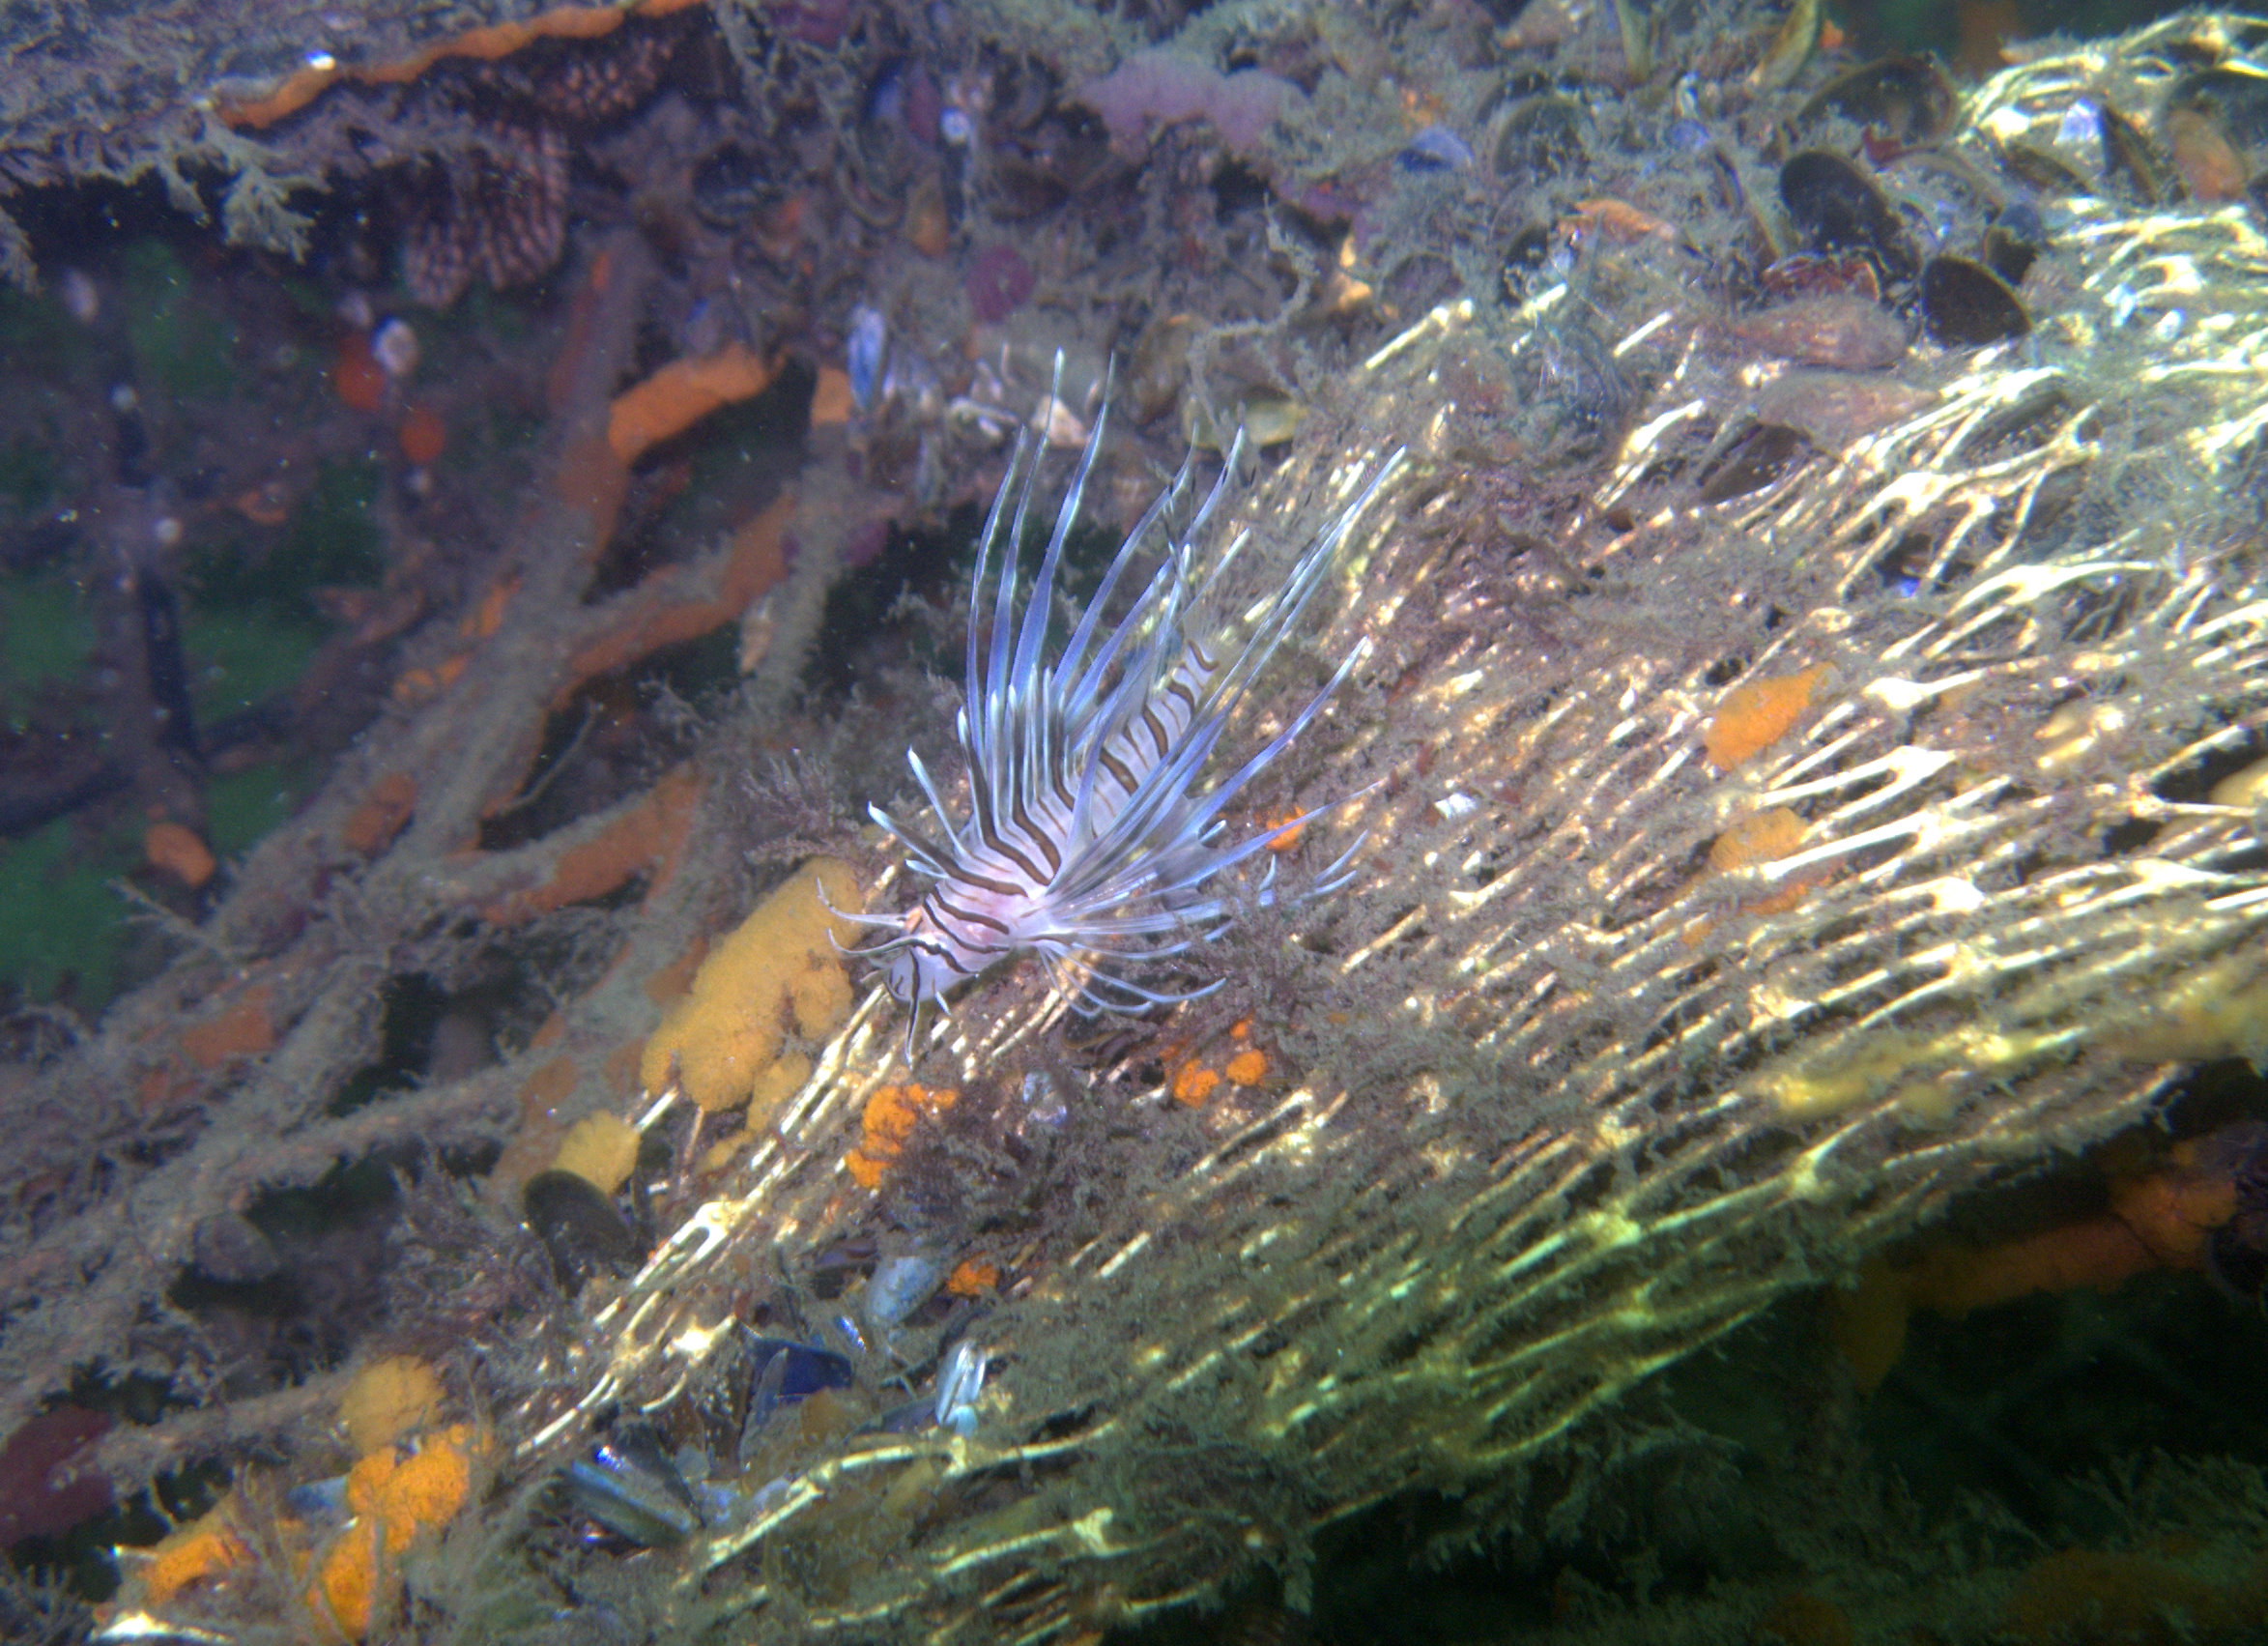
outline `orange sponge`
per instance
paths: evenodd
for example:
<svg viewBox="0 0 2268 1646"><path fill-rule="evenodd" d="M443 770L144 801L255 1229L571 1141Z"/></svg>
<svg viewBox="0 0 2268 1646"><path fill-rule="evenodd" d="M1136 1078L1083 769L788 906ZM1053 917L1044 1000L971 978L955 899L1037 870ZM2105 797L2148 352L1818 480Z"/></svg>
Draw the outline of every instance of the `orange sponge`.
<svg viewBox="0 0 2268 1646"><path fill-rule="evenodd" d="M351 1639L362 1639L371 1629L381 1586L390 1564L423 1533L445 1526L470 1499L472 1482L471 1459L483 1446L473 1428L460 1425L445 1429L413 1454L404 1455L390 1444L359 1458L347 1475L346 1500L354 1518L321 1557L307 1602Z"/></svg>
<svg viewBox="0 0 2268 1646"><path fill-rule="evenodd" d="M847 1155L846 1168L856 1182L871 1190L878 1187L890 1162L896 1159L922 1120L953 1107L961 1095L956 1088L928 1088L915 1083L878 1087L868 1101L862 1115L862 1139L860 1147Z"/></svg>
<svg viewBox="0 0 2268 1646"><path fill-rule="evenodd" d="M776 372L772 363L758 359L743 344L733 343L712 357L675 361L615 399L610 410L608 442L621 462L628 463L649 448L683 430L723 405L753 397L769 384Z"/></svg>
<svg viewBox="0 0 2268 1646"><path fill-rule="evenodd" d="M1794 675L1743 682L1725 693L1715 715L1704 732L1704 746L1710 760L1722 770L1729 771L1778 741L1809 713L1815 695L1828 674L1825 665L1818 665Z"/></svg>

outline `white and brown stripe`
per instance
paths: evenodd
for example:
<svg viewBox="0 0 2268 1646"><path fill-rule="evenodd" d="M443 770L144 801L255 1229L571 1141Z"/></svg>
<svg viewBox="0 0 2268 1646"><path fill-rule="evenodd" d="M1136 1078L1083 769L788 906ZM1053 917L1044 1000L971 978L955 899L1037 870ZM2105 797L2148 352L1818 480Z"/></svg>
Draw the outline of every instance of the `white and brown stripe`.
<svg viewBox="0 0 2268 1646"><path fill-rule="evenodd" d="M1199 780L1229 717L1316 592L1364 509L1403 464L1397 451L1305 548L1278 590L1236 623L1214 619L1208 597L1236 545L1219 558L1201 587L1190 584L1191 544L1216 510L1238 452L1180 535L1167 521L1188 495L1187 468L1126 538L1066 646L1050 664L1043 657L1054 579L1107 419L1098 417L1025 601L1017 603L1017 551L1039 462L1021 438L981 537L970 612L961 739L970 773L970 818L957 825L917 757L908 760L943 836L934 840L876 808L873 817L904 844L910 865L934 882L911 910L854 917L893 934L862 953L884 959L890 991L916 1010L1018 951L1036 950L1083 1009L1137 1010L1210 991L1154 991L1114 968L1183 953L1226 927L1239 905L1215 881L1260 851L1284 823L1223 846L1223 812L1240 791L1318 715L1361 654L1359 649L1269 743L1210 787ZM1155 531L1163 537L1164 563L1105 636L1105 604ZM994 550L999 550L997 581L987 588ZM1340 859L1319 889L1339 883Z"/></svg>

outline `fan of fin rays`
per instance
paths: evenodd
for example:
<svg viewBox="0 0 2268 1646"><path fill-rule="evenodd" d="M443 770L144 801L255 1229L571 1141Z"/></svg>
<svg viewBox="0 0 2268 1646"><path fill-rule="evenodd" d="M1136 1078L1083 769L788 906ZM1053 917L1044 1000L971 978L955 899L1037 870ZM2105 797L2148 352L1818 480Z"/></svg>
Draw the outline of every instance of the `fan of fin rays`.
<svg viewBox="0 0 2268 1646"><path fill-rule="evenodd" d="M1194 452L1128 533L1058 655L1046 658L1057 577L1108 421L1106 383L1103 407L1075 467L1019 617L1019 566L1045 448L1020 430L980 537L968 613L963 679L969 693L956 724L970 781L970 820L958 826L917 752L907 762L946 845L875 805L869 811L937 890L913 911L844 916L898 934L849 955L901 959L892 989L907 1001L906 1060L914 1061L922 1002L946 999L904 957L945 956L943 977L954 985L998 957L1029 948L1045 965L1054 988L1083 1012L1134 1012L1199 999L1220 984L1163 992L1109 969L1177 957L1223 934L1241 909L1274 904L1276 860L1251 889L1215 889L1223 878L1278 838L1345 802L1335 799L1222 847L1223 812L1309 726L1366 651L1358 640L1321 689L1233 771L1205 787L1199 783L1224 732L1313 599L1362 513L1401 470L1404 453L1391 453L1350 504L1321 528L1275 590L1234 620L1220 609L1227 576L1251 539L1240 531L1197 576L1195 551L1241 468L1244 434L1232 441L1216 482L1178 531L1190 493ZM948 916L1014 890L1020 912L1046 915L1043 929L985 939L1000 920L961 915L962 942L947 941ZM1163 554L1146 588L1105 636L1110 598L1156 535ZM1359 839L1301 895L1323 896L1346 884ZM1169 740L1151 708L1172 692L1187 708L1187 724ZM988 577L996 556L999 568L986 623ZM1059 398L1063 361L1058 354L1049 400ZM1119 791L1105 797L1096 785L1108 771ZM1155 743L1133 736L1137 721L1149 729Z"/></svg>
<svg viewBox="0 0 2268 1646"><path fill-rule="evenodd" d="M2051 478L2103 461L2099 390L2072 381L2044 400L2037 369L2003 358L1944 385L1937 404L1751 500L1685 510L1660 530L1683 563L1732 583L1759 551L1808 579L1815 601L1757 651L1753 675L1830 661L1842 689L1788 745L1728 778L1707 772L1694 747L1714 697L1696 663L1607 635L1538 693L1504 674L1519 648L1499 624L1445 648L1420 644L1444 558L1423 530L1375 543L1364 577L1385 593L1338 622L1424 666L1391 715L1465 794L1517 794L1518 807L1448 815L1438 785L1369 796L1361 821L1400 851L1349 893L1381 921L1334 964L1439 1042L1433 1061L1366 1080L1328 1062L1161 1187L1139 1193L973 1331L1001 1361L974 1436L853 1435L812 1456L761 1516L698 1545L682 1579L782 1635L900 1625L929 1639L1060 1640L1083 1630L1202 1595L1252 1554L1284 1560L1316 1523L1413 1487L1456 1487L1475 1524L1519 1490L1517 1464L1626 1388L1795 1287L1834 1278L1968 1186L2129 1122L2183 1060L2255 1048L2217 1043L2268 990L2258 940L2268 910L2249 811L2166 795L2169 778L2268 738L2268 592L2256 567L2201 551L2174 521L2132 521L2112 538L2046 549L2025 530ZM602 1319L612 1361L585 1407L679 1383L755 1244L808 1255L851 1227L834 1166L894 1054L876 992L725 1198L701 1210ZM2209 400L2150 460L2214 476L2268 425L2268 391L2255 369L2268 328L2230 282L2232 326L2176 340L2149 368ZM2089 283L2244 263L2256 249L2238 215L2119 218L2087 218ZM1363 427L1417 427L1432 416L1430 371L1479 341L1471 313L1440 313L1349 387ZM985 996L952 1039L964 1082L1010 1079L1061 1003ZM1695 878L1696 850L1746 819L1789 817L1794 842L1728 874ZM819 1599L754 1545L890 1547ZM1925 598L1901 595L1880 573L1897 544L1926 526ZM1378 460L1352 448L1297 459L1277 496ZM2153 825L2145 847L2112 853L2095 846L2110 822ZM2022 442L1979 440L2014 408L2027 414Z"/></svg>

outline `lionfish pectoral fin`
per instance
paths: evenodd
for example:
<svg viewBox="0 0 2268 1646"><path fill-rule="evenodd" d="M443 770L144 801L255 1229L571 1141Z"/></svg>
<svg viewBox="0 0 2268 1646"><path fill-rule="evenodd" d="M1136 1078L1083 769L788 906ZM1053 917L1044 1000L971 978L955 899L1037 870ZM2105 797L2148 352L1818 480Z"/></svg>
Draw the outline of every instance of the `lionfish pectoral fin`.
<svg viewBox="0 0 2268 1646"><path fill-rule="evenodd" d="M829 932L829 940L838 955L845 958L871 959L895 953L914 940L910 936L901 936L876 944L854 947L846 947L837 942Z"/></svg>
<svg viewBox="0 0 2268 1646"><path fill-rule="evenodd" d="M818 899L831 916L866 926L904 929L905 916L902 913L881 915L840 910L828 898L823 882L816 886ZM839 954L861 956L883 951L894 945L887 943L870 948L846 948L838 942L831 930L826 934Z"/></svg>
<svg viewBox="0 0 2268 1646"><path fill-rule="evenodd" d="M1182 1004L1209 996L1225 986L1226 978L1218 979L1198 989L1177 992L1153 991L1107 973L1092 971L1077 999L1088 1002L1096 1009L1118 1015L1132 1015L1157 1007ZM1098 986L1121 992L1126 998L1114 1000L1098 992ZM1075 1001L1075 1009L1080 1009L1083 1016L1093 1016L1094 1012L1077 1007Z"/></svg>
<svg viewBox="0 0 2268 1646"><path fill-rule="evenodd" d="M1305 896L1309 898L1329 895L1341 889L1355 878L1355 858L1368 843L1370 835L1366 829L1336 858L1320 873Z"/></svg>

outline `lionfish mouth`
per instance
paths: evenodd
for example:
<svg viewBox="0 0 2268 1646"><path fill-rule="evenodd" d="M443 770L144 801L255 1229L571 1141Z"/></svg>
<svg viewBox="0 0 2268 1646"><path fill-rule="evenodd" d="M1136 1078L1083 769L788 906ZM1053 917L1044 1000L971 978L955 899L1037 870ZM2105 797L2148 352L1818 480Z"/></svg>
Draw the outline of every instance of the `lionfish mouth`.
<svg viewBox="0 0 2268 1646"><path fill-rule="evenodd" d="M1204 500L1188 512L1193 456L1134 523L1063 645L1049 656L1048 634L1058 568L1108 423L1106 401L1078 458L1028 592L1019 599L1019 562L1044 448L1021 430L980 536L967 622L963 705L956 725L969 779L969 815L956 822L917 753L906 758L938 831L933 836L872 806L869 815L903 846L908 865L933 883L909 910L846 917L892 935L849 953L882 962L892 994L909 1004L906 1061L915 1061L920 1010L1008 957L1032 951L1080 1012L1136 1013L1210 995L1223 980L1183 990L1151 989L1126 970L1186 953L1228 930L1242 908L1275 901L1274 860L1260 887L1231 892L1220 880L1285 833L1356 797L1351 794L1242 838L1229 838L1222 813L1313 722L1367 650L1361 644L1276 736L1216 781L1205 778L1228 722L1315 596L1373 500L1405 468L1406 451L1396 449L1306 545L1271 595L1234 615L1222 611L1223 575L1249 539L1240 533L1198 570L1198 547L1230 486L1244 448L1241 431ZM1162 559L1128 610L1105 629L1108 603L1155 540ZM1348 883L1360 839L1300 895L1326 895Z"/></svg>

